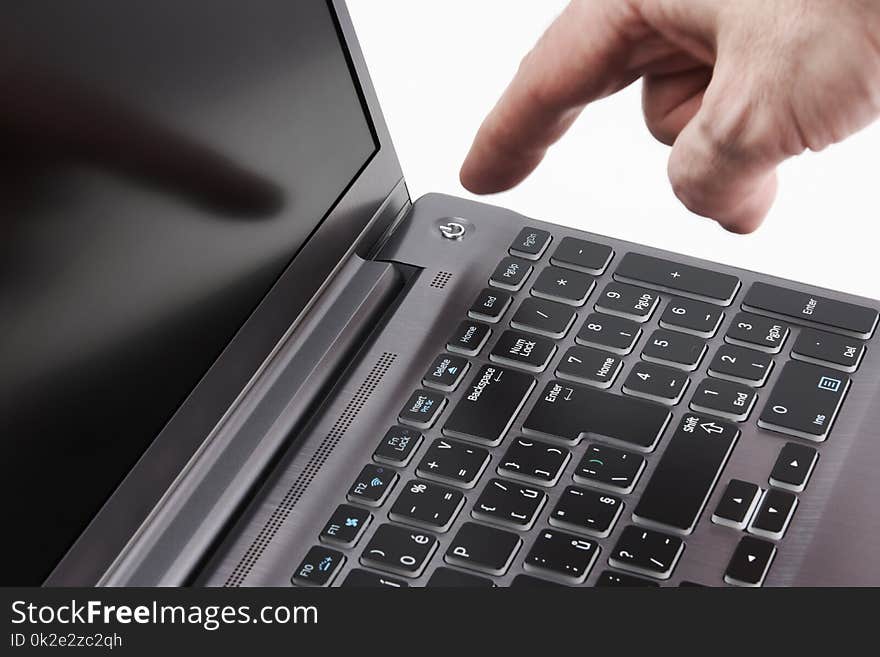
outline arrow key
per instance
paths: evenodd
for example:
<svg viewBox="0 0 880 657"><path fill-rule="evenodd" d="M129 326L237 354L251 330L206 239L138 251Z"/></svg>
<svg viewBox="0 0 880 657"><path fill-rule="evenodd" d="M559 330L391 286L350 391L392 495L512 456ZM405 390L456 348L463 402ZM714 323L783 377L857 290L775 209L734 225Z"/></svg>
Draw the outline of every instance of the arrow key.
<svg viewBox="0 0 880 657"><path fill-rule="evenodd" d="M753 534L774 540L781 539L790 522L798 502L797 498L792 492L774 489L769 489L764 496L759 509L751 522L748 531Z"/></svg>
<svg viewBox="0 0 880 657"><path fill-rule="evenodd" d="M736 479L731 479L727 486L712 517L714 523L731 527L738 530L743 530L747 525L758 504L760 498L761 490L758 486L752 483Z"/></svg>
<svg viewBox="0 0 880 657"><path fill-rule="evenodd" d="M724 580L729 584L740 586L757 587L762 585L776 552L776 547L772 543L752 537L747 536L742 538L735 551L725 573Z"/></svg>
<svg viewBox="0 0 880 657"><path fill-rule="evenodd" d="M772 486L796 492L803 491L818 459L818 451L810 446L790 442L783 446L771 473L769 481Z"/></svg>

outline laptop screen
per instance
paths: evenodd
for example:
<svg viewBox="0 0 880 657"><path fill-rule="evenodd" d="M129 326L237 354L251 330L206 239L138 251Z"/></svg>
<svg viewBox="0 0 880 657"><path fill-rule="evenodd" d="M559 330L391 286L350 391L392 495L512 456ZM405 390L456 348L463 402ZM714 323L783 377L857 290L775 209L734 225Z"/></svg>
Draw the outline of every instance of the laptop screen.
<svg viewBox="0 0 880 657"><path fill-rule="evenodd" d="M0 27L0 77L4 89L0 112L0 453L4 539L0 564L0 584L35 584L43 580L186 397L377 149L328 3L284 0L152 0L145 2L114 0L32 0L6 3Z"/></svg>

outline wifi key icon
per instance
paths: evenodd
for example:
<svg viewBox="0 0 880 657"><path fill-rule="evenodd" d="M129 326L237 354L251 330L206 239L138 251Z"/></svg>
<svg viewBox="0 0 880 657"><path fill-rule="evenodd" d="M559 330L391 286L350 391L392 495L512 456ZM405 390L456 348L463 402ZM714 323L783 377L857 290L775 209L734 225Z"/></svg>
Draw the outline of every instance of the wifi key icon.
<svg viewBox="0 0 880 657"><path fill-rule="evenodd" d="M376 507L382 504L399 478L394 470L370 464L364 467L360 474L350 488L347 497L349 501Z"/></svg>

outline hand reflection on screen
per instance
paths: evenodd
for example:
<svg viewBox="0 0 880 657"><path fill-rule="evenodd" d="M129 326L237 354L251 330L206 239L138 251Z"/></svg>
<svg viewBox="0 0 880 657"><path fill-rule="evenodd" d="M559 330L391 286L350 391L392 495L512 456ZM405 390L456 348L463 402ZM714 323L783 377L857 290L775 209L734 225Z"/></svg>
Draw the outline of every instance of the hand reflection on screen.
<svg viewBox="0 0 880 657"><path fill-rule="evenodd" d="M86 165L176 194L183 200L225 216L260 218L271 216L280 210L284 200L281 188L265 178L241 166L222 154L168 128L161 123L114 99L71 81L53 75L37 66L11 63L0 49L0 153L0 185L25 185L33 173L59 167Z"/></svg>

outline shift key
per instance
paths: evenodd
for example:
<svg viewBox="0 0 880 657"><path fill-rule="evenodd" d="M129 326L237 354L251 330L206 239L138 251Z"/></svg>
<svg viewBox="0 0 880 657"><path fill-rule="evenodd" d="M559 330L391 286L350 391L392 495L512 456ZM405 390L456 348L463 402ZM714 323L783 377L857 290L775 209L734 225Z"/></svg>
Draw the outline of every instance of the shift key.
<svg viewBox="0 0 880 657"><path fill-rule="evenodd" d="M633 513L634 520L645 525L685 535L692 533L740 433L735 425L695 414L688 414L683 417L677 430L670 440Z"/></svg>
<svg viewBox="0 0 880 657"><path fill-rule="evenodd" d="M522 407L535 384L535 379L530 375L494 365L484 365L472 380L464 395L450 415L443 429L444 434L451 437L468 439L492 446L499 444Z"/></svg>

